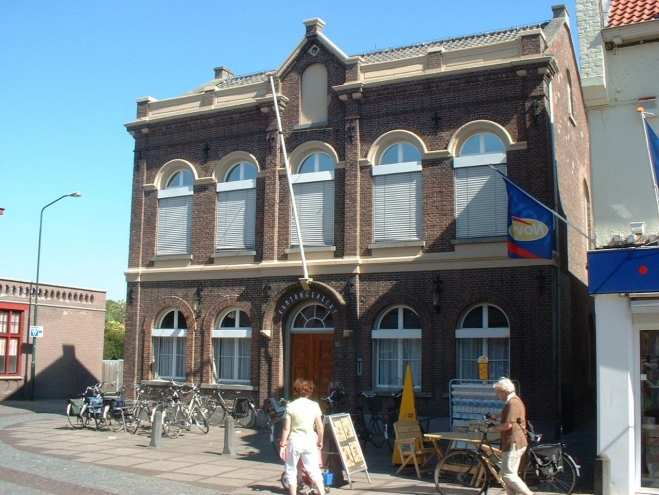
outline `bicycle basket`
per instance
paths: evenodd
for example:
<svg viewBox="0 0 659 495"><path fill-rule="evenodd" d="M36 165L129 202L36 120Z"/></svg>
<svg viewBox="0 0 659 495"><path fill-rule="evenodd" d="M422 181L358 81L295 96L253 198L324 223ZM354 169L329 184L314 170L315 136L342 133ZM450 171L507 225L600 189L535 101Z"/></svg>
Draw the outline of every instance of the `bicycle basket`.
<svg viewBox="0 0 659 495"><path fill-rule="evenodd" d="M69 403L71 406L71 413L76 416L80 415L80 413L84 404L84 399L69 399Z"/></svg>
<svg viewBox="0 0 659 495"><path fill-rule="evenodd" d="M531 454L540 468L552 466L556 471L562 471L563 467L562 454L562 444L545 444L532 447L530 450Z"/></svg>
<svg viewBox="0 0 659 495"><path fill-rule="evenodd" d="M103 405L103 398L104 397L100 396L89 397L89 404L90 408L101 408Z"/></svg>

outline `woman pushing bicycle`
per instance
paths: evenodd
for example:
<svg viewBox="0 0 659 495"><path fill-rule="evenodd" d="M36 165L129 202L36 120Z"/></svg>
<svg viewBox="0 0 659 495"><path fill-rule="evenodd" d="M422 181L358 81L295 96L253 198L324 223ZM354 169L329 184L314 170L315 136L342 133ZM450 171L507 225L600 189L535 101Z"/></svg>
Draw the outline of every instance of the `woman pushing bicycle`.
<svg viewBox="0 0 659 495"><path fill-rule="evenodd" d="M323 444L323 432L322 413L318 403L309 399L314 390L314 382L299 378L293 383L293 390L297 398L288 404L280 444L280 456L285 464L289 495L295 495L297 491L297 484L298 476L297 469L298 461L302 460L304 467L314 484L318 494L324 494L324 489L322 475L320 468L321 459L320 454Z"/></svg>

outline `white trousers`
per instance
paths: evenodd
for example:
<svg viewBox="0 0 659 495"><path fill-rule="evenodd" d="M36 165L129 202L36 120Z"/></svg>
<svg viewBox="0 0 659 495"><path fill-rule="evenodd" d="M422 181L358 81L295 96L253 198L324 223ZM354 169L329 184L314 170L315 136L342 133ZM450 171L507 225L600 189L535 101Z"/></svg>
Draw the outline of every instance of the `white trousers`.
<svg viewBox="0 0 659 495"><path fill-rule="evenodd" d="M516 449L516 444L513 443L511 450L505 451L502 454L501 465L501 474L505 485L506 495L513 495L520 494L525 495L532 495L531 491L520 477L518 473L521 460L527 448Z"/></svg>
<svg viewBox="0 0 659 495"><path fill-rule="evenodd" d="M290 485L297 486L297 463L301 459L306 471L319 488L323 489L323 481L320 466L321 461L320 454L317 444L317 435L313 432L308 434L296 432L290 435L288 440L287 455L285 466L286 477Z"/></svg>

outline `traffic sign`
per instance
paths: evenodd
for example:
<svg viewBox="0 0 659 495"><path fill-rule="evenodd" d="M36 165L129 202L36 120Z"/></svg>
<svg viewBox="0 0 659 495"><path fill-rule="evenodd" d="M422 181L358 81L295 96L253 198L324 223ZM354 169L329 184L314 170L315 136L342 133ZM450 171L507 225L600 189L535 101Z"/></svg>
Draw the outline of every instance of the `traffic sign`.
<svg viewBox="0 0 659 495"><path fill-rule="evenodd" d="M35 325L36 326L30 326L30 336L33 338L39 338L43 337L44 333L44 329L43 326L39 326Z"/></svg>

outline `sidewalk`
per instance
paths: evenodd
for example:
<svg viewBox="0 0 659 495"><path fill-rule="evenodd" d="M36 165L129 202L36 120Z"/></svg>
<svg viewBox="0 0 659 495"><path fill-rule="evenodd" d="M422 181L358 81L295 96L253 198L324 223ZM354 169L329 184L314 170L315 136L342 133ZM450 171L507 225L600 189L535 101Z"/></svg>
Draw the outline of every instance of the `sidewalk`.
<svg viewBox="0 0 659 495"><path fill-rule="evenodd" d="M204 495L209 494L284 494L280 484L282 465L273 452L267 433L248 429L237 429L237 455L233 457L221 454L224 445L223 428L213 427L208 435L190 432L176 439L163 439L161 448L155 449L148 447L150 441L148 430L136 435L118 432L71 429L63 415L52 413L59 409L64 410L64 401L49 403L24 403L0 404L0 488L0 493L35 494L45 493L112 494ZM331 489L332 494L428 494L436 492L430 476L419 482L413 475L414 470L407 471L410 476L394 476L387 449L378 452L371 449L366 455L372 480L370 485L363 473L355 475L352 491L347 486ZM504 493L500 490L489 491L494 494Z"/></svg>

